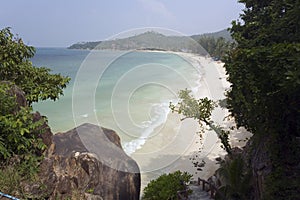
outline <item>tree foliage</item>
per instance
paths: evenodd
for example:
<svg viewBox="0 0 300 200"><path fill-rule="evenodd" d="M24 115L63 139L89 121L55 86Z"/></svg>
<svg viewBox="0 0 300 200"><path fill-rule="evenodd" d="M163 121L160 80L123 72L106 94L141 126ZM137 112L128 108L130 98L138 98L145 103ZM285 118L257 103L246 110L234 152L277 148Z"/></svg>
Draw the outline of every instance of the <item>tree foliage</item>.
<svg viewBox="0 0 300 200"><path fill-rule="evenodd" d="M231 152L231 147L229 143L229 133L228 131L224 131L220 126L216 125L215 125L213 121L211 121L211 114L213 110L216 106L217 104L208 98L196 99L191 95L190 94L191 91L186 89L187 90L183 90L179 91L179 96L180 100L177 105L173 105L171 102L169 108L174 112L178 112L176 113L181 114L185 117L181 120L183 120L187 118L191 118L197 120L201 128L203 127L203 124L208 126L213 130L214 130L217 135L221 141L222 144L225 150L230 154Z"/></svg>
<svg viewBox="0 0 300 200"><path fill-rule="evenodd" d="M288 199L294 191L298 191L299 185L295 184L295 180L299 179L300 175L300 171L297 167L300 161L299 156L300 150L296 140L300 135L300 41L300 2L296 0L264 0L260 1L256 0L240 0L240 2L245 4L244 12L241 16L242 22L237 21L233 22L231 30L233 37L238 45L230 54L224 63L229 76L228 80L232 83L231 90L227 93L229 109L236 120L238 126L244 126L254 134L254 137L258 139L268 135L273 143L269 145L271 156L273 171L270 176L273 177L266 187L266 193L264 194L266 199ZM293 173L289 172L293 168Z"/></svg>
<svg viewBox="0 0 300 200"><path fill-rule="evenodd" d="M227 55L228 51L234 47L234 43L229 41L227 41L222 37L217 38L213 37L208 37L204 36L199 39L198 42L210 55L211 56L217 58L215 59L219 59L223 60L226 55Z"/></svg>
<svg viewBox="0 0 300 200"><path fill-rule="evenodd" d="M0 31L0 105L0 160L5 161L12 156L17 155L22 159L29 160L28 155L39 155L44 150L45 146L38 136L44 131L39 128L46 121L43 119L34 122L31 104L33 102L49 99L56 100L62 92L69 80L69 78L56 74L49 74L50 70L46 68L38 68L33 66L30 60L33 56L35 51L33 47L26 46L21 39L14 37L9 28L6 28ZM17 97L12 88L19 88L20 92L25 99L22 105L18 102Z"/></svg>
<svg viewBox="0 0 300 200"><path fill-rule="evenodd" d="M17 104L16 97L11 95L9 92L12 86L5 83L0 83L0 102L1 106L0 113L1 113L0 118L0 158L4 158L2 159L5 160L15 154L18 155L24 155L30 153L36 153L44 150L45 146L42 142L37 136L42 132L38 129L44 122L44 120L33 122L32 108L28 107L20 107L19 109L15 109L19 107Z"/></svg>
<svg viewBox="0 0 300 200"><path fill-rule="evenodd" d="M56 100L60 97L58 96L63 94L63 90L66 86L70 79L68 77L64 77L59 74L50 74L50 69L43 67L38 68L33 66L30 60L34 55L35 51L33 47L25 45L21 39L14 36L11 32L9 28L5 28L0 31L0 81L9 81L15 84L19 87L25 92L26 98L29 104L36 102L40 100L45 100L47 99Z"/></svg>
<svg viewBox="0 0 300 200"><path fill-rule="evenodd" d="M155 180L150 181L150 183L145 187L144 192L143 199L148 200L173 200L177 199L177 191L181 191L186 189L184 184L188 183L191 179L192 175L186 172L176 171L177 172L162 175Z"/></svg>
<svg viewBox="0 0 300 200"><path fill-rule="evenodd" d="M299 135L300 122L299 118L300 104L299 98L300 90L300 35L300 23L299 19L300 10L298 1L263 1L243 0L246 6L245 12L242 16L244 23L234 22L231 30L234 38L237 42L238 46L230 55L226 61L225 67L229 75L229 81L232 83L230 92L228 94L228 103L231 111L237 121L239 126L245 126L254 133L262 133L271 128L279 132L287 134Z"/></svg>
<svg viewBox="0 0 300 200"><path fill-rule="evenodd" d="M227 199L237 200L244 199L249 199L249 194L251 191L251 184L252 180L251 179L251 174L252 176L250 169L247 169L243 159L242 159L241 155L238 154L236 155L230 159L222 160L220 168L215 172L218 173L221 178L222 185L218 188L219 192L223 194L223 196ZM222 199L222 197L218 197L215 199Z"/></svg>

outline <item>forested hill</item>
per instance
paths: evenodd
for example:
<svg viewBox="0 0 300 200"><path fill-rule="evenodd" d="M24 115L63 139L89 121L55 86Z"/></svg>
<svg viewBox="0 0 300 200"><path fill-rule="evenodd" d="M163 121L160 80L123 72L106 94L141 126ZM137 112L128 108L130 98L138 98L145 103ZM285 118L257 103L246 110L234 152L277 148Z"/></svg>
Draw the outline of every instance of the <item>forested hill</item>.
<svg viewBox="0 0 300 200"><path fill-rule="evenodd" d="M233 42L233 40L230 33L227 29L222 30L217 32L210 33L207 33L196 35L189 36L192 38L197 41L202 38L205 37L211 37L216 39L220 38L224 38L226 41Z"/></svg>
<svg viewBox="0 0 300 200"><path fill-rule="evenodd" d="M202 38L206 37L213 38L218 38L223 37L227 41L232 41L232 39L229 32L226 29L224 30L213 33L209 33L198 35L194 35L189 37L187 36L166 36L162 34L152 31L146 32L141 34L126 38L112 40L106 41L84 42L77 43L70 46L69 49L114 49L118 50L139 49L157 49L161 50L184 51L189 51L201 53L202 50L196 47L197 42Z"/></svg>

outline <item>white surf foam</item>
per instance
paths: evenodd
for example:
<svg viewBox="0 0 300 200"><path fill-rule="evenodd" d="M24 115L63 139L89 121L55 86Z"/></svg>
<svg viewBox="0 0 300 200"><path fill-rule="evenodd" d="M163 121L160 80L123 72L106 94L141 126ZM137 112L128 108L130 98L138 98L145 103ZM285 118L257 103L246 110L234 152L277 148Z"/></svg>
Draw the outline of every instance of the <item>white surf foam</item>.
<svg viewBox="0 0 300 200"><path fill-rule="evenodd" d="M155 129L164 124L167 120L168 115L170 111L169 104L169 100L168 102L164 102L159 104L153 104L151 108L151 121L145 121L141 123L141 127L144 127L142 133L140 137L129 142L123 144L124 150L128 155L130 155L142 147L150 136L154 133Z"/></svg>

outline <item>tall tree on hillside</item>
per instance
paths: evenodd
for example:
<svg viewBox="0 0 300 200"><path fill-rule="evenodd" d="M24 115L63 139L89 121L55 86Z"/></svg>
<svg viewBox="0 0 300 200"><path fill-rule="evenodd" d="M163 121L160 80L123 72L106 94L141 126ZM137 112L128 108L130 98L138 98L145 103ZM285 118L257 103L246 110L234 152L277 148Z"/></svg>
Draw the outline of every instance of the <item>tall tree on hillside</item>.
<svg viewBox="0 0 300 200"><path fill-rule="evenodd" d="M238 126L244 126L253 133L257 141L264 142L260 139L267 137L271 142L268 147L271 153L272 171L265 186L264 197L270 199L293 199L299 192L300 169L296 167L300 161L299 156L300 150L296 138L300 136L300 19L300 1L296 0L240 0L245 6L244 12L241 16L242 22L233 22L231 30L233 37L238 45L231 53L226 60L225 66L229 76L228 80L232 83L231 88L227 95L228 99L229 108L232 114L235 118ZM293 169L293 173L288 172Z"/></svg>

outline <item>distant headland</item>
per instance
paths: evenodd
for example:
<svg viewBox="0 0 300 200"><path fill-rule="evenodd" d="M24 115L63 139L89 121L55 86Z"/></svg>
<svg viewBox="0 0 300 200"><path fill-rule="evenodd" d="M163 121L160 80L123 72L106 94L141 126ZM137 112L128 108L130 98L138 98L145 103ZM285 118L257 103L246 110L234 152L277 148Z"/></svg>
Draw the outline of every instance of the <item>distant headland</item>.
<svg viewBox="0 0 300 200"><path fill-rule="evenodd" d="M157 32L152 31L148 31L140 34L125 38L116 39L103 41L81 42L75 43L68 47L68 49L84 49L93 50L91 49L99 50L103 50L107 49L114 50L127 50L131 49L146 50L174 51L200 53L202 52L202 49L197 48L193 43L197 43L201 38L213 38L215 39L220 38L224 38L224 40L228 42L232 42L233 40L228 30L226 29L217 32L201 34L189 36L167 36Z"/></svg>

